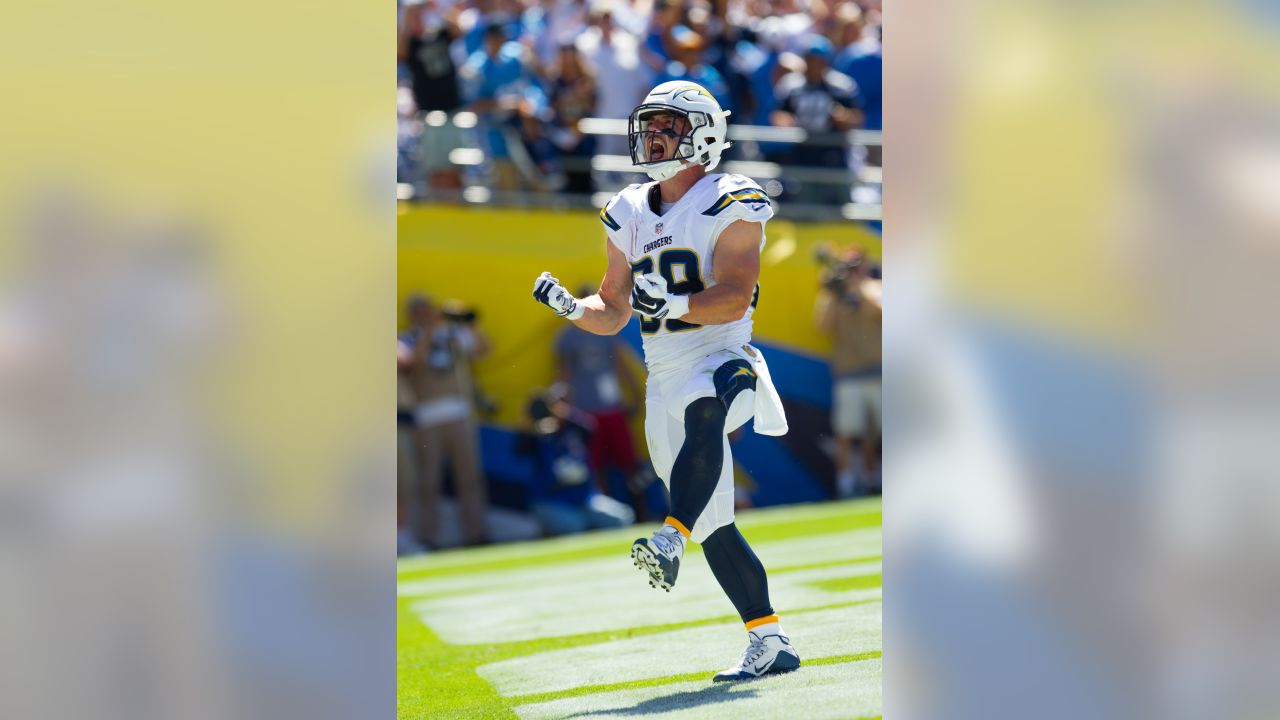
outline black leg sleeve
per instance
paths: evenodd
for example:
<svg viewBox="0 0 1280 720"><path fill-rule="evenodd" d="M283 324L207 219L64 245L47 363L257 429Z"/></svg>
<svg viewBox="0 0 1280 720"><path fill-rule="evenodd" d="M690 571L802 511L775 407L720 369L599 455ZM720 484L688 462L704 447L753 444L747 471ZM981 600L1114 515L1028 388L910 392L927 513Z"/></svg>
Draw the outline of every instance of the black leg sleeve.
<svg viewBox="0 0 1280 720"><path fill-rule="evenodd" d="M702 544L703 552L715 577L739 613L744 623L774 614L769 598L767 579L763 565L733 523L715 530Z"/></svg>
<svg viewBox="0 0 1280 720"><path fill-rule="evenodd" d="M671 516L691 530L713 495L719 480L724 460L723 438L726 415L725 405L716 397L698 399L689 404L685 411L685 440L674 462L671 473Z"/></svg>

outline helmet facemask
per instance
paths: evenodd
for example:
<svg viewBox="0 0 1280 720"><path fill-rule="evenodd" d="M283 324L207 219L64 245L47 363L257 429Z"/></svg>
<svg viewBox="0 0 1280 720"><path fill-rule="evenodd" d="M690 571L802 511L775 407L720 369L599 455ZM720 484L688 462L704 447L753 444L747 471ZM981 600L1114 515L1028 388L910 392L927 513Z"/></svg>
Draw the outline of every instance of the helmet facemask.
<svg viewBox="0 0 1280 720"><path fill-rule="evenodd" d="M695 158L694 132L712 124L705 112L687 111L667 104L643 104L635 109L629 118L628 133L632 163L657 181L672 178L681 171L696 164L708 164L710 157ZM655 147L660 147L663 151L654 159ZM653 122L659 116L670 116L670 123L663 118ZM673 149L667 138L676 140ZM661 128L653 129L652 124L659 124ZM676 133L675 128L683 129L683 133Z"/></svg>

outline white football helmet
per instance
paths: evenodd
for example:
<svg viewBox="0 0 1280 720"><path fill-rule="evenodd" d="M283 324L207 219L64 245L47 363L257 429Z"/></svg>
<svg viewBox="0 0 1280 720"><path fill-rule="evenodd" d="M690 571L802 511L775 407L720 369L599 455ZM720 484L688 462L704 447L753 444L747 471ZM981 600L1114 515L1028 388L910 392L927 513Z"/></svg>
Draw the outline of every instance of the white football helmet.
<svg viewBox="0 0 1280 720"><path fill-rule="evenodd" d="M666 180L692 165L702 164L709 171L715 168L723 152L732 144L727 141L727 118L731 112L722 110L717 100L703 86L687 81L670 81L656 86L631 113L628 125L628 135L632 162L656 181ZM673 157L650 160L651 138L655 135L676 136L671 129L649 130L649 121L654 115L669 114L684 117L687 121L687 131L680 137Z"/></svg>

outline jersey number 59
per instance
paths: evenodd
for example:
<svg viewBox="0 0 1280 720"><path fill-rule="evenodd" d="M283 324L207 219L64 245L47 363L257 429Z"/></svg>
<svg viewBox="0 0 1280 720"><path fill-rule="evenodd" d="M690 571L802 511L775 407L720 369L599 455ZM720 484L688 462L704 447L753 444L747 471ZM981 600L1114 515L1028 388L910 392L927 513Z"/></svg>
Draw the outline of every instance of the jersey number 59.
<svg viewBox="0 0 1280 720"><path fill-rule="evenodd" d="M668 292L673 295L686 295L702 291L705 287L701 278L699 257L694 251L687 249L668 249L660 253L657 260L658 271L667 282ZM631 264L632 274L650 274L654 269L654 261L652 257L647 256ZM640 326L642 334L652 334L658 332L664 321L642 316ZM701 325L685 322L678 319L666 319L667 332L676 332L698 328Z"/></svg>

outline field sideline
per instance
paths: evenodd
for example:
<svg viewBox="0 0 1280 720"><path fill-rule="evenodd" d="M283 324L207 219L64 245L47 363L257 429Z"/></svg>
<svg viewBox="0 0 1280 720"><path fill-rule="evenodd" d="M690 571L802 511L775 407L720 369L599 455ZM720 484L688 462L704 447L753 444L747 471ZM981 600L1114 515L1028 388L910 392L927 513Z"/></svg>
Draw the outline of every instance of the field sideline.
<svg viewBox="0 0 1280 720"><path fill-rule="evenodd" d="M403 719L472 718L719 718L728 717L879 718L881 711L881 508L879 498L749 511L740 515L739 525L769 570L772 599L805 664L798 672L747 683L712 684L709 677L734 662L745 647L745 632L695 546L691 545L677 585L669 594L651 588L629 559L629 544L652 526L517 544L444 552L400 560L398 574L398 716Z"/></svg>

